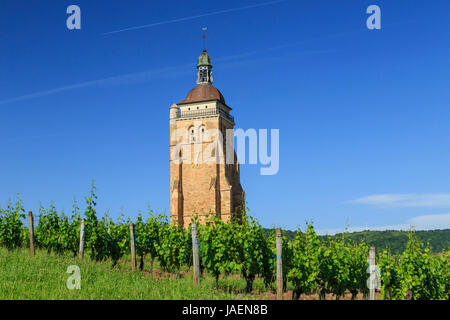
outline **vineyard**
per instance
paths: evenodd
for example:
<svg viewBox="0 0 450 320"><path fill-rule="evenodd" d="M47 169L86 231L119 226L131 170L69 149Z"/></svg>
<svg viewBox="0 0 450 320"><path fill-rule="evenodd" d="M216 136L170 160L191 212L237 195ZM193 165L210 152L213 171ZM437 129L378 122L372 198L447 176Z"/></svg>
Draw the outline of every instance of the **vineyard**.
<svg viewBox="0 0 450 320"><path fill-rule="evenodd" d="M283 289L292 291L292 299L298 299L305 295L316 294L322 299L331 294L338 300L348 293L354 299L359 294L367 297L369 290L367 284L369 246L362 242L351 241L344 236L328 241L321 241L315 231L312 223L307 223L304 230L298 230L294 240L290 242L284 235L282 239L282 256L276 255L275 232L267 236L258 221L243 211L241 218L225 223L211 215L205 225L198 224L198 238L201 278L208 277L214 279L216 290L220 290L219 281L222 277L236 276L245 281L244 294L252 295L255 281L259 281L269 292L274 290L277 259L281 259L283 267ZM130 223L134 225L134 240L137 258L137 273L142 273L146 268L152 276L155 263L167 274L180 274L180 270L190 270L193 264L193 246L191 228L181 229L174 225L170 225L164 215L155 215L151 210L145 215L139 214L135 222L122 216L114 220L107 214L99 218L96 209L98 199L93 185L87 197L83 214L75 201L70 217L59 211L52 205L48 208L40 207L34 230L34 238L37 250L44 250L53 255L71 255L76 258L79 252L81 220L85 222L85 258L95 263L110 263L110 270L122 270L121 262L128 260L130 255ZM407 248L402 254L392 254L387 250L377 248L376 262L379 272L380 298L396 300L450 299L450 250L436 255L410 231ZM19 198L14 204L8 203L4 209L0 209L0 246L12 254L29 246L30 241L28 227L25 222L25 210Z"/></svg>

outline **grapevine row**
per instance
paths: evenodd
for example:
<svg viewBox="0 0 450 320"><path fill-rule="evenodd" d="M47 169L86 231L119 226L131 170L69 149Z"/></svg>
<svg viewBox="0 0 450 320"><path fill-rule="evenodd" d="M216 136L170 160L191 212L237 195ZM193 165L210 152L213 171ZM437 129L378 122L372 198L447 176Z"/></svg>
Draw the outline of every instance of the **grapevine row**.
<svg viewBox="0 0 450 320"><path fill-rule="evenodd" d="M206 272L215 278L217 287L220 276L239 273L246 282L246 292L251 293L256 276L262 278L267 288L273 288L276 259L282 259L283 267L284 291L288 282L293 286L293 299L298 299L303 294L318 293L322 300L327 293L333 293L337 300L349 291L354 299L359 292L367 296L368 263L367 259L369 248L364 242L358 243L352 242L343 237L337 240L320 241L311 223L307 223L304 231L298 230L294 241L288 241L284 236L282 257L276 257L275 242L275 232L267 237L257 220L243 212L241 219L224 222L212 215L202 224L198 224L198 235L201 271ZM382 299L450 299L450 251L439 255L432 254L429 246L425 247L411 231L407 248L402 255L393 255L387 250L380 251L377 258ZM156 258L166 272L176 272L182 265L192 266L192 238L190 228L182 229L169 224L165 215L154 215L150 210L146 217L140 213L135 222L136 251L139 258L139 269L143 269L146 255L151 259L150 274ZM110 260L113 266L130 251L129 221L121 215L117 220L111 219L107 213L99 220L96 210L97 198L94 185L86 199L84 212L86 253L95 261ZM70 218L63 212L58 213L53 204L47 209L40 207L35 233L36 247L55 253L71 252L76 257L80 238L81 213L75 201ZM4 209L0 209L0 245L11 250L25 246L29 243L28 232L24 223L25 211L19 198L14 205L10 203Z"/></svg>

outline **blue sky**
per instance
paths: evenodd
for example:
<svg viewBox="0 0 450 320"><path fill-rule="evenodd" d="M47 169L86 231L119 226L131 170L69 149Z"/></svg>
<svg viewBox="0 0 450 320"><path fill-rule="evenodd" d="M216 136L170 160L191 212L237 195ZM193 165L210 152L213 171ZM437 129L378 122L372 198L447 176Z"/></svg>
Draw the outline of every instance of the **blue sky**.
<svg viewBox="0 0 450 320"><path fill-rule="evenodd" d="M321 232L336 232L348 226L352 230L368 227L375 229L406 228L412 223L417 229L450 228L450 89L450 29L448 19L450 4L447 0L421 1L342 0L296 1L168 1L2 0L0 4L0 202L3 206L19 192L27 209L37 211L40 200L45 206L51 202L70 213L73 197L82 202L94 177L98 189L100 214L109 209L113 217L121 211L131 218L149 205L157 212L169 212L169 106L182 100L195 83L195 62L202 49L201 26L208 26L207 48L214 65L214 85L223 93L235 116L237 128L280 129L280 171L274 176L260 176L260 165L241 165L241 179L251 211L266 228L275 225L293 229L311 219ZM66 8L72 4L80 5L82 15L82 30L66 29ZM382 30L368 30L366 8L373 3L381 7ZM144 25L154 25L121 32L113 32Z"/></svg>

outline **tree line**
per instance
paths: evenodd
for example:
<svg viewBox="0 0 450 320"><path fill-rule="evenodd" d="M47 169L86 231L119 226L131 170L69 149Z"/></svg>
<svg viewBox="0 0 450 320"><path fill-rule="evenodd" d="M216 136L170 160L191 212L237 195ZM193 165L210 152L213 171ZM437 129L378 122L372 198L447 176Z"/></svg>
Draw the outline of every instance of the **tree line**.
<svg viewBox="0 0 450 320"><path fill-rule="evenodd" d="M389 249L394 254L401 254L406 250L409 239L408 235L410 231L396 230L387 230L383 231L365 230L366 231L354 232L349 232L338 233L334 235L319 235L319 239L322 241L327 241L341 237L345 233L345 237L356 242L360 242L363 241L369 245L374 246L378 249ZM429 243L433 253L438 253L450 249L450 229L444 229L442 230L420 230L415 232L418 239L424 243ZM296 231L286 230L284 232L289 240L294 240L296 235ZM273 231L273 229L266 228L264 229L267 236L269 236Z"/></svg>

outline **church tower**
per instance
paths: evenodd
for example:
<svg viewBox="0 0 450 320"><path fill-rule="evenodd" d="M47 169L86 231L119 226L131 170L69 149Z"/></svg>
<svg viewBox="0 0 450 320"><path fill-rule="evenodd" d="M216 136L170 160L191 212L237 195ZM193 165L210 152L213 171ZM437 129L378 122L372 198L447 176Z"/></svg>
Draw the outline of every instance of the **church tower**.
<svg viewBox="0 0 450 320"><path fill-rule="evenodd" d="M234 150L233 136L234 118L230 114L231 108L227 105L223 96L213 85L211 58L204 49L198 59L197 68L197 86L192 89L182 101L170 107L170 219L172 224L176 224L186 228L194 215L198 215L201 223L209 214L213 214L224 221L228 221L234 214L239 214L244 205L244 198L245 194L240 183L239 165ZM233 159L229 160L226 155L231 153Z"/></svg>

